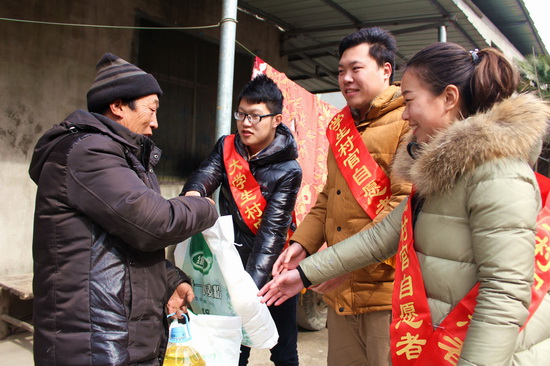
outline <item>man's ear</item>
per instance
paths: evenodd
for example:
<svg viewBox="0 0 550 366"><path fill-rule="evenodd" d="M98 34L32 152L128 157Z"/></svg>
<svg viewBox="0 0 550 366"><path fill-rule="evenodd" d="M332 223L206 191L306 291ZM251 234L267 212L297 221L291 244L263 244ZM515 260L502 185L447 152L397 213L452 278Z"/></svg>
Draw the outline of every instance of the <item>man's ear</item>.
<svg viewBox="0 0 550 366"><path fill-rule="evenodd" d="M273 126L275 128L282 123L282 114L277 114L279 115L276 115L274 119Z"/></svg>
<svg viewBox="0 0 550 366"><path fill-rule="evenodd" d="M451 84L448 84L443 92L444 93L446 110L451 110L456 108L460 108L460 93L458 89L455 85Z"/></svg>
<svg viewBox="0 0 550 366"><path fill-rule="evenodd" d="M124 117L123 104L121 99L116 99L116 100L109 104L109 112L110 110L111 114L120 119Z"/></svg>
<svg viewBox="0 0 550 366"><path fill-rule="evenodd" d="M388 83L390 79L392 74L392 67L390 63L389 62L385 62L383 66L383 70L384 78L388 80Z"/></svg>

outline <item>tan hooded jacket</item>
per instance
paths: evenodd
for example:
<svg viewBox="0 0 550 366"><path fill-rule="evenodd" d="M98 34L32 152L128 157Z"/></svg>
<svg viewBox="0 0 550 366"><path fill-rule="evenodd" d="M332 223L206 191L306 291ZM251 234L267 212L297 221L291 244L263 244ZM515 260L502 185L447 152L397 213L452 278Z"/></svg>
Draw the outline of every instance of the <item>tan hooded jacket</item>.
<svg viewBox="0 0 550 366"><path fill-rule="evenodd" d="M395 177L390 168L397 149L403 137L409 129L407 121L400 119L405 105L399 86L392 85L373 101L364 121L360 122L357 126L365 144L374 159L390 179L392 195L390 203L377 217L374 222L370 218L356 201L338 167L334 156L330 150L327 159L327 181L314 206L293 235L292 240L301 244L310 253L315 253L325 242L331 246L379 222L410 193L410 184ZM325 302L341 315L358 314L391 309L391 297L394 275L394 268L384 263L379 263L354 271L349 279L337 289L324 296Z"/></svg>

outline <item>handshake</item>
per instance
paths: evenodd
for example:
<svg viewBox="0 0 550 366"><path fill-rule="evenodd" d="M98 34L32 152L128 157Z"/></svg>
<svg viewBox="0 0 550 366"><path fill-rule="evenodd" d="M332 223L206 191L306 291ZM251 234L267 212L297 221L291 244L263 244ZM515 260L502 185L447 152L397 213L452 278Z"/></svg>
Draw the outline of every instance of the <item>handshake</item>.
<svg viewBox="0 0 550 366"><path fill-rule="evenodd" d="M296 295L306 286L304 282L309 282L306 277L303 280L298 268L300 262L309 254L302 245L294 241L288 248L283 251L273 266L272 273L273 279L261 288L257 295L262 297L261 302L265 303L269 306L275 304L276 306L281 304L288 299ZM322 294L330 292L336 289L350 277L349 273L343 275L315 286L310 286L309 289Z"/></svg>

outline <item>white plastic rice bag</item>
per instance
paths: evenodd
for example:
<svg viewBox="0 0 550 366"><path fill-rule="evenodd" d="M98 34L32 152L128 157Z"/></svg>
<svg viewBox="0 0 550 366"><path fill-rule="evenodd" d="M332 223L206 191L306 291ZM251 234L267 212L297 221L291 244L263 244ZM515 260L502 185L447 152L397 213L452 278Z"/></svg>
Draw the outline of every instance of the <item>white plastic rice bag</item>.
<svg viewBox="0 0 550 366"><path fill-rule="evenodd" d="M176 249L176 263L180 264L179 259L183 250L184 256L182 268L185 273L192 278L195 295L195 299L191 305L196 313L231 316L236 315L242 318L243 340L242 344L254 348L271 348L277 343L278 333L274 322L266 305L261 303L257 295L258 289L251 277L244 269L238 253L234 245L234 238L232 216L220 216L212 227L195 236L178 246L183 248Z"/></svg>

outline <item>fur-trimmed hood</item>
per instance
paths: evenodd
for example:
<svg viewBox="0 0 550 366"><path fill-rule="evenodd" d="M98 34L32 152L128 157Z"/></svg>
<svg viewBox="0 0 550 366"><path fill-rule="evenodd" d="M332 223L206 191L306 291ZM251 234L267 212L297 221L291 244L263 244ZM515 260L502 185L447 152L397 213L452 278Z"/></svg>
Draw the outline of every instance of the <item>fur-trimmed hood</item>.
<svg viewBox="0 0 550 366"><path fill-rule="evenodd" d="M476 114L464 120L457 120L451 126L435 135L428 144L420 144L414 159L407 152L407 145L412 139L412 134L409 134L396 156L393 169L399 176L412 182L420 195L425 196L448 192L463 174L470 172L483 163L499 158L517 158L532 164L538 155L550 121L550 105L531 94L520 94L509 98L497 104L487 112Z"/></svg>

